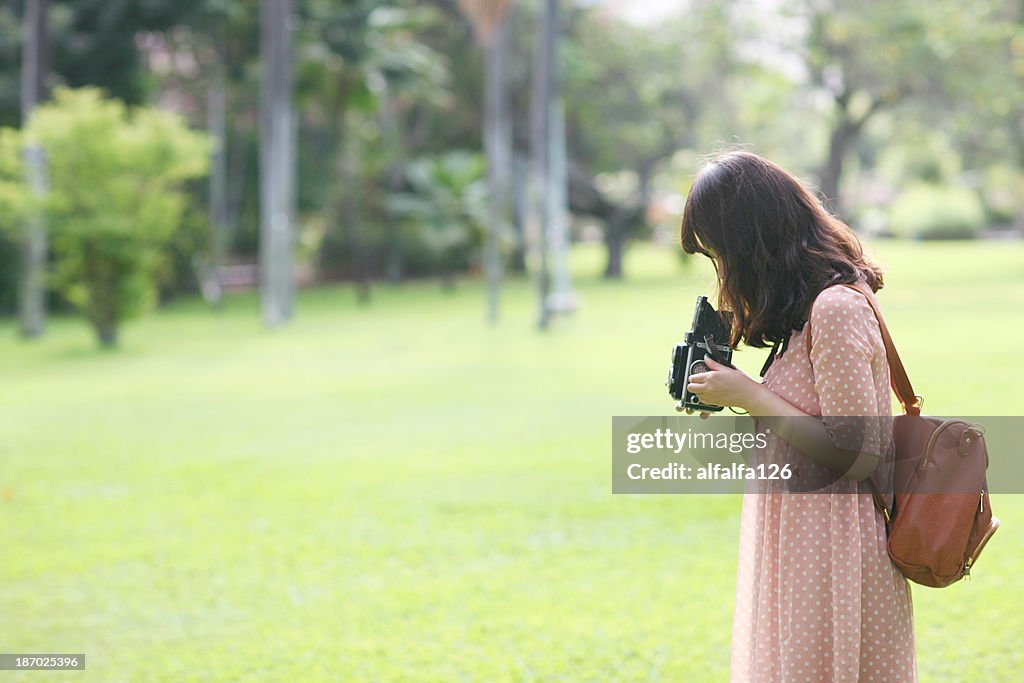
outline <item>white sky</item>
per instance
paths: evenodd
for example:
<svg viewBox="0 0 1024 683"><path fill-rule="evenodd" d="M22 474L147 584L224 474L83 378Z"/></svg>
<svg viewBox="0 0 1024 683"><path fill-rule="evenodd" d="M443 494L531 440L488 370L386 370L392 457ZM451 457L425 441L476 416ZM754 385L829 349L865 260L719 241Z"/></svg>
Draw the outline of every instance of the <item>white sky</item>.
<svg viewBox="0 0 1024 683"><path fill-rule="evenodd" d="M574 0L581 5L598 6L633 23L644 25L654 25L666 17L684 13L689 5L689 0ZM799 21L783 18L780 13L780 8L784 0L746 0L742 5L742 10L752 16L757 16L762 27L771 28L766 32L780 43L799 35L804 29ZM801 80L806 77L805 70L800 60L779 50L772 42L758 41L737 46L741 53L778 69L795 80Z"/></svg>
<svg viewBox="0 0 1024 683"><path fill-rule="evenodd" d="M682 13L687 4L686 0L588 0L587 4L602 5L610 11L624 18L637 23L646 24L654 23L666 16Z"/></svg>

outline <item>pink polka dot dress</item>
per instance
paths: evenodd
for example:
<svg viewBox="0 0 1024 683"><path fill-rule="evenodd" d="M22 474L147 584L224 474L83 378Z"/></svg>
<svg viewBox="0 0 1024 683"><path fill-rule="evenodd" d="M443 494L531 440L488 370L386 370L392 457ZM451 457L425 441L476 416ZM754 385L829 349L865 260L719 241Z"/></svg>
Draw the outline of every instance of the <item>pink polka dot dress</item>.
<svg viewBox="0 0 1024 683"><path fill-rule="evenodd" d="M738 572L731 655L732 683L903 683L917 681L911 586L887 556L885 523L865 485L843 476L827 486L827 493L793 493L769 488L766 493L745 493L742 504ZM785 351L769 368L763 381L770 389L807 414L821 417L835 439L843 416L891 416L889 373L879 327L864 294L836 285L823 291L813 304L810 319L810 353L807 344L808 325L792 336ZM752 453L752 458L800 466L813 466L809 458L773 434L766 450ZM881 418L873 421L875 433L863 436L891 456L891 430ZM881 464L872 479L886 474Z"/></svg>

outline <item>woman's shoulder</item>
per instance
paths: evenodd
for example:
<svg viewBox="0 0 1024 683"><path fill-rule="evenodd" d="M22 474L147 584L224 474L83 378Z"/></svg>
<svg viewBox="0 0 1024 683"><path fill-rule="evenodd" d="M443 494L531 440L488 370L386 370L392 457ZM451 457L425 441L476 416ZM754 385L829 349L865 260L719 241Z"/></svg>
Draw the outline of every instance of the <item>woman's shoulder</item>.
<svg viewBox="0 0 1024 683"><path fill-rule="evenodd" d="M866 294L845 285L832 285L821 291L812 304L810 315L812 334L819 332L828 335L830 331L846 336L852 333L867 337L880 337L878 322Z"/></svg>
<svg viewBox="0 0 1024 683"><path fill-rule="evenodd" d="M846 285L836 284L825 288L817 295L812 304L810 313L812 318L840 316L846 318L853 316L862 316L866 313L868 317L874 318L874 314L865 294Z"/></svg>

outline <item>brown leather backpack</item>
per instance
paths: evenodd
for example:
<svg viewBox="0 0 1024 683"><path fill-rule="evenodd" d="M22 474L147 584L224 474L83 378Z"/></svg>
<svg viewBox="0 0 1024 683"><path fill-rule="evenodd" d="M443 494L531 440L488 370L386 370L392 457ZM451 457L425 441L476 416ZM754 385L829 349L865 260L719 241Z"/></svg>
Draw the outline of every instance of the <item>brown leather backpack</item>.
<svg viewBox="0 0 1024 683"><path fill-rule="evenodd" d="M870 479L865 480L871 488L875 503L885 516L888 538L888 551L892 560L909 580L929 587L945 587L969 575L985 545L1001 524L992 514L986 479L988 460L983 428L965 420L928 417L920 414L923 398L915 394L873 293L864 283L846 286L863 294L870 304L879 324L889 366L891 384L905 411L893 420L895 451L893 501L891 509Z"/></svg>

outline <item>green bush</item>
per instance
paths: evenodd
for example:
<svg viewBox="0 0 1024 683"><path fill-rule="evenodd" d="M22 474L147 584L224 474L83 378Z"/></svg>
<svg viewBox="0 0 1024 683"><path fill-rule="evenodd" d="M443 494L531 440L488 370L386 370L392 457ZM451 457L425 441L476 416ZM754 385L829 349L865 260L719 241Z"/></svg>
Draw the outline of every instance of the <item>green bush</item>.
<svg viewBox="0 0 1024 683"><path fill-rule="evenodd" d="M40 146L47 158L50 189L43 205L53 258L52 284L87 316L103 345L116 344L118 323L150 307L156 299L158 273L167 265L168 247L180 226L186 200L181 184L206 172L209 149L206 136L189 130L179 116L152 108L127 109L121 102L103 98L99 90L89 88L80 90L58 89L50 102L36 109L21 136L21 144ZM19 146L10 144L9 130L0 169L9 169L17 163L11 156ZM0 199L13 207L19 203L10 181L1 188ZM28 194L27 186L21 182L21 191Z"/></svg>
<svg viewBox="0 0 1024 683"><path fill-rule="evenodd" d="M1020 197L1024 196L1024 175L1018 167L1005 163L997 163L987 168L984 173L981 191L986 211L991 223L1005 225L1011 225L1024 216L1024 208L1021 204Z"/></svg>
<svg viewBox="0 0 1024 683"><path fill-rule="evenodd" d="M455 151L443 155L416 160L408 166L406 176L412 192L394 194L388 198L388 204L392 211L415 229L416 248L422 252L419 259L413 258L413 265L429 265L431 269L440 271L444 280L450 284L455 273L464 269L471 263L482 242L489 219L486 180L486 163L483 157L477 154ZM409 231L403 233L405 250L409 247Z"/></svg>
<svg viewBox="0 0 1024 683"><path fill-rule="evenodd" d="M902 193L889 209L890 230L898 236L922 239L967 239L975 237L984 226L984 211L980 200L974 192L961 187L919 184Z"/></svg>
<svg viewBox="0 0 1024 683"><path fill-rule="evenodd" d="M25 191L22 164L20 138L15 130L8 128L0 128L0 313L14 312L17 307L16 294L20 264L20 231L25 209L24 203L28 197Z"/></svg>

